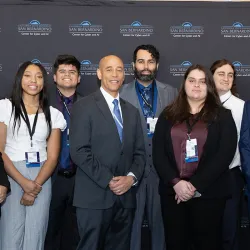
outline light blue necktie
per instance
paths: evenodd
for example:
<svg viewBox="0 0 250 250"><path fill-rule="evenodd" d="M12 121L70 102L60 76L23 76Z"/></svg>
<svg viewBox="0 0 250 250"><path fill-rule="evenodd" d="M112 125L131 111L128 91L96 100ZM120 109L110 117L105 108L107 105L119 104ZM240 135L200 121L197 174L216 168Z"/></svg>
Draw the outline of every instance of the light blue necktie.
<svg viewBox="0 0 250 250"><path fill-rule="evenodd" d="M114 119L118 132L121 142L122 142L123 126L123 124L120 111L118 104L118 100L116 99L114 99L112 103L114 104L113 115L114 113Z"/></svg>

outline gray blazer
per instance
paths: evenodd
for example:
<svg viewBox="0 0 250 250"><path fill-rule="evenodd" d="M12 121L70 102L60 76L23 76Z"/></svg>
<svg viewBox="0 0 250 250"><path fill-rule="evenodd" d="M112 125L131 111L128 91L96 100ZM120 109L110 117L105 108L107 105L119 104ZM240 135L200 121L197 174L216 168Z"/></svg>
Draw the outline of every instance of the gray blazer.
<svg viewBox="0 0 250 250"><path fill-rule="evenodd" d="M156 172L153 166L152 157L152 139L148 138L147 133L147 123L145 122L145 118L138 99L135 86L135 79L133 82L126 84L123 85L120 91L120 95L122 98L130 103L138 109L140 114L141 121L144 137L145 145L147 154L146 169L145 167L144 177L147 177L151 171L151 170L156 173ZM168 105L174 100L178 93L177 89L167 84L162 83L156 80L156 85L158 93L157 104L156 117L159 117L164 108Z"/></svg>
<svg viewBox="0 0 250 250"><path fill-rule="evenodd" d="M72 159L78 167L75 182L75 189L73 205L81 208L104 209L111 208L116 199L120 199L124 208L134 208L136 203L135 200L135 194L133 186L128 192L120 196L116 196L110 189L108 185L113 176L124 176L131 172L135 175L138 180L142 177L145 164L145 149L140 117L137 109L127 102L122 99L120 101L123 119L123 142L121 143L114 120L107 103L99 89L98 91L82 99L74 104L71 115L70 140L70 150Z"/></svg>

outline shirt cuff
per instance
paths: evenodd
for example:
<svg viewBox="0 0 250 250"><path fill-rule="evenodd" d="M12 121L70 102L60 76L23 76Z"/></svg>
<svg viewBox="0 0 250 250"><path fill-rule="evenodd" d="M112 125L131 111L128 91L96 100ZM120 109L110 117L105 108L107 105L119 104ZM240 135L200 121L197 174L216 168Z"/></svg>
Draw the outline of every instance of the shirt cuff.
<svg viewBox="0 0 250 250"><path fill-rule="evenodd" d="M172 186L174 186L182 179L178 178L174 178L171 182Z"/></svg>
<svg viewBox="0 0 250 250"><path fill-rule="evenodd" d="M136 186L138 182L138 181L135 175L131 172L130 171L127 175L127 176L131 176L134 177L134 184L131 186Z"/></svg>

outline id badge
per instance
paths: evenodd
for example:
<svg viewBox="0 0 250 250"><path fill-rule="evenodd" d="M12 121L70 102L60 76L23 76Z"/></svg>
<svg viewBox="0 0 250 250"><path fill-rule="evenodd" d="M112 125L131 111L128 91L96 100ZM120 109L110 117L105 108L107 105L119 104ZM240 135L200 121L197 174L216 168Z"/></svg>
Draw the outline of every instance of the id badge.
<svg viewBox="0 0 250 250"><path fill-rule="evenodd" d="M197 162L198 160L198 152L197 143L197 139L190 139L189 141L189 138L186 142L186 153L185 162L188 163L193 162Z"/></svg>
<svg viewBox="0 0 250 250"><path fill-rule="evenodd" d="M156 124L158 119L159 118L155 118L149 117L147 119L147 131L148 137L152 137L154 133Z"/></svg>
<svg viewBox="0 0 250 250"><path fill-rule="evenodd" d="M40 167L41 163L40 165L40 156L39 151L33 150L35 149L31 149L27 152L25 152L26 166L27 167L29 168L34 167Z"/></svg>

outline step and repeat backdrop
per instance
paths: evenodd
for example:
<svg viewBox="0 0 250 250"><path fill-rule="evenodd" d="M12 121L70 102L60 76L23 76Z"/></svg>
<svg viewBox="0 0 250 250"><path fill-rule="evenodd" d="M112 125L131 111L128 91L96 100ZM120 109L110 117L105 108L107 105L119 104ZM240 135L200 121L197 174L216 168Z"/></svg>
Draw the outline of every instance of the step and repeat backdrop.
<svg viewBox="0 0 250 250"><path fill-rule="evenodd" d="M125 83L130 82L133 78L133 71L131 66L133 51L139 44L154 44L159 50L161 55L158 76L158 80L179 87L183 80L183 76L186 70L190 65L199 63L209 67L215 60L223 58L231 60L237 69L237 87L242 99L250 99L250 3L239 3L225 2L221 3L209 2L169 2L93 1L7 1L0 2L0 98L9 95L18 66L24 61L29 60L42 63L47 72L52 85L53 63L57 55L66 53L75 55L81 63L81 82L77 91L86 96L98 88L98 83L96 75L99 60L105 55L112 54L120 56L124 60L126 76ZM242 228L246 228L250 225L245 212L242 217Z"/></svg>

